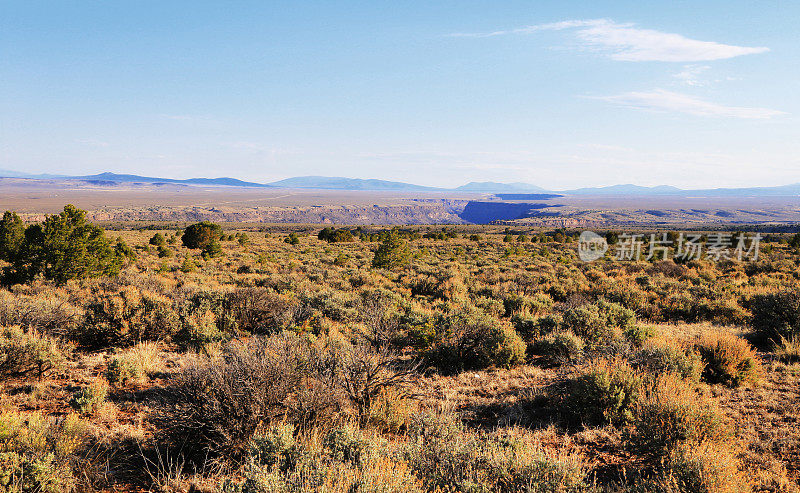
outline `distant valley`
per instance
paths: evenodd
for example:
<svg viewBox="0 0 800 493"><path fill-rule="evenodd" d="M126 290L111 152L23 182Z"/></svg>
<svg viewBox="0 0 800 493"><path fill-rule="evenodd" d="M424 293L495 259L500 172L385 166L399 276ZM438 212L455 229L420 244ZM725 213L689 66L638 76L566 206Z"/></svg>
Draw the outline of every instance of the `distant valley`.
<svg viewBox="0 0 800 493"><path fill-rule="evenodd" d="M795 224L800 222L800 184L772 187L685 190L668 186L646 187L629 185L549 191L535 185L522 183L475 182L449 189L382 180L316 176L296 177L269 183L259 183L230 178L206 178L172 179L113 173L79 176L31 175L0 171L0 175L22 175L0 177L0 210L13 209L34 218L56 211L66 203L73 203L87 210L93 219L104 221L191 221L203 219L233 222L348 224L483 224L496 222L534 227L593 227L607 225L654 225Z"/></svg>

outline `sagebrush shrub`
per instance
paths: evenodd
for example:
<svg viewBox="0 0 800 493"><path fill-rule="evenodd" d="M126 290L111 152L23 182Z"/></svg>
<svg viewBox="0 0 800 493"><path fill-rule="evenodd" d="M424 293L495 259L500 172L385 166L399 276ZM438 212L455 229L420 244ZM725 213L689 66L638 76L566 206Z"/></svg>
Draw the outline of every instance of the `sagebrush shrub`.
<svg viewBox="0 0 800 493"><path fill-rule="evenodd" d="M487 470L489 481L485 480L485 491L492 491L513 493L519 491L543 493L556 492L574 492L589 490L587 469L582 459L575 455L566 454L555 451L548 451L539 445L528 440L514 440L510 441L494 438L490 443L486 461L488 465Z"/></svg>
<svg viewBox="0 0 800 493"><path fill-rule="evenodd" d="M637 449L644 454L661 457L677 446L686 443L698 443L707 441L720 442L731 436L723 413L713 400L699 394L692 383L686 381L678 375L666 373L662 375L653 382L646 386L642 396L636 404L632 440Z"/></svg>
<svg viewBox="0 0 800 493"><path fill-rule="evenodd" d="M526 347L524 342L508 323L480 312L466 310L461 312L450 314L443 321L443 326L438 327L437 342L424 354L428 363L445 373L454 373L462 370L486 368L490 366L509 367L524 362Z"/></svg>
<svg viewBox="0 0 800 493"><path fill-rule="evenodd" d="M577 307L568 309L563 314L563 327L591 342L598 342L604 339L613 337L614 333L612 327L608 325L606 320L602 317L598 308L596 305L584 305Z"/></svg>
<svg viewBox="0 0 800 493"><path fill-rule="evenodd" d="M0 328L0 376L7 377L34 375L40 378L49 372L57 370L62 367L65 362L66 358L61 349L61 345L55 339L40 334L32 329L26 332L19 327L12 327Z"/></svg>
<svg viewBox="0 0 800 493"><path fill-rule="evenodd" d="M625 329L623 333L624 337L632 344L637 347L642 345L648 340L655 337L655 331L652 327L645 325L634 324Z"/></svg>
<svg viewBox="0 0 800 493"><path fill-rule="evenodd" d="M76 481L68 465L63 463L57 463L52 453L41 455L22 454L15 452L0 452L0 491L12 493L61 493L72 490Z"/></svg>
<svg viewBox="0 0 800 493"><path fill-rule="evenodd" d="M293 425L284 423L270 427L265 433L255 435L251 440L248 453L250 458L260 465L273 466L280 471L284 472L294 468L302 458L304 451L294 437L295 429Z"/></svg>
<svg viewBox="0 0 800 493"><path fill-rule="evenodd" d="M46 292L39 292L32 295L26 295L0 290L0 326L9 326L18 325L26 329L33 329L45 335L56 337L72 337L82 321L83 314L81 309L68 301L61 291L53 289Z"/></svg>
<svg viewBox="0 0 800 493"><path fill-rule="evenodd" d="M226 334L218 328L216 315L211 310L201 311L198 310L184 317L183 322L183 328L176 338L178 343L185 348L202 349L209 345L222 341L226 339Z"/></svg>
<svg viewBox="0 0 800 493"><path fill-rule="evenodd" d="M181 320L171 299L160 294L142 290L134 286L124 286L116 292L104 292L99 294L88 303L83 327L76 335L80 344L90 348L113 346L126 346L139 341L170 340L178 333L181 327Z"/></svg>
<svg viewBox="0 0 800 493"><path fill-rule="evenodd" d="M1 412L0 417L0 491L18 493L58 493L72 491L78 482L70 466L79 459L77 455L87 442L89 435L89 425L73 414L60 418L46 417L39 413L26 414L14 412Z"/></svg>
<svg viewBox="0 0 800 493"><path fill-rule="evenodd" d="M108 388L106 384L100 380L96 380L88 386L80 389L73 394L69 404L81 414L90 414L96 412L105 401L108 394Z"/></svg>
<svg viewBox="0 0 800 493"><path fill-rule="evenodd" d="M752 313L752 323L755 333L765 339L776 341L781 338L789 339L800 336L800 290L795 289L777 293L757 295L753 297L750 303L750 309Z"/></svg>
<svg viewBox="0 0 800 493"><path fill-rule="evenodd" d="M550 362L555 363L559 363L578 360L583 353L584 349L584 343L582 339L576 335L570 332L556 332L537 340L533 346L533 351L537 354L541 355Z"/></svg>
<svg viewBox="0 0 800 493"><path fill-rule="evenodd" d="M711 442L706 442L699 444L686 444L679 447L671 453L665 462L660 476L649 482L654 491L664 491L678 493L742 493L751 491L751 486L740 470L740 465L733 450L728 446Z"/></svg>
<svg viewBox="0 0 800 493"><path fill-rule="evenodd" d="M620 360L609 361L600 360L595 362L585 371L568 381L564 392L553 396L557 409L573 425L585 424L590 425L599 425L609 423L615 425L625 425L633 420L635 407L642 389L643 376L634 370L627 362Z"/></svg>
<svg viewBox="0 0 800 493"><path fill-rule="evenodd" d="M601 344L615 338L635 323L635 316L633 311L615 303L600 300L595 304L587 304L568 309L563 314L563 321L562 326L585 339L588 343L596 345Z"/></svg>
<svg viewBox="0 0 800 493"><path fill-rule="evenodd" d="M644 343L640 349L636 351L632 357L632 361L636 367L644 369L653 374L674 373L679 375L683 378L698 382L705 365L701 357L691 345L672 339L653 339Z"/></svg>
<svg viewBox="0 0 800 493"><path fill-rule="evenodd" d="M136 361L129 357L115 357L108 365L105 374L107 380L113 384L123 385L131 381L140 380L143 376L143 371Z"/></svg>
<svg viewBox="0 0 800 493"><path fill-rule="evenodd" d="M328 432L324 438L323 442L323 446L327 453L335 460L339 462L347 462L356 465L362 465L370 460L371 456L374 452L373 445L371 442L359 429L352 425L344 425L333 429Z"/></svg>
<svg viewBox="0 0 800 493"><path fill-rule="evenodd" d="M387 392L398 393L401 397L408 388L410 382L415 373L415 365L401 364L397 355L385 349L377 351L367 344L352 344L347 341L329 340L315 354L314 375L328 386L331 393L338 392L347 399L352 406L360 424L365 425L369 420L375 404L379 402L380 396L386 397Z"/></svg>
<svg viewBox="0 0 800 493"><path fill-rule="evenodd" d="M532 342L537 338L559 330L564 323L560 314L549 314L541 317L530 317L518 315L511 316L511 322L518 333L526 342Z"/></svg>
<svg viewBox="0 0 800 493"><path fill-rule="evenodd" d="M702 374L702 378L709 383L718 383L734 387L747 384L754 384L758 382L763 371L760 359L750 344L745 340L727 332L717 331L711 331L699 337L696 343L696 347L705 365Z"/></svg>
<svg viewBox="0 0 800 493"><path fill-rule="evenodd" d="M299 302L295 299L285 297L264 288L242 288L229 293L226 297L225 307L237 329L247 331L254 334L263 334L267 335L278 332L293 325L295 321L295 315L299 308Z"/></svg>
<svg viewBox="0 0 800 493"><path fill-rule="evenodd" d="M203 366L191 366L178 376L153 417L160 424L166 440L183 449L189 458L198 459L208 454L238 461L243 457L252 438L263 424L294 416L296 402L291 399L299 390L307 387L311 371L311 356L309 343L294 334L284 333L266 339L254 338L247 342L231 341L223 350L222 359ZM321 419L329 402L317 401L321 408L303 410Z"/></svg>
<svg viewBox="0 0 800 493"><path fill-rule="evenodd" d="M587 468L578 456L545 451L527 436L509 437L497 434L489 435L466 429L455 416L446 413L421 415L412 430L410 438L403 455L414 472L431 491L478 491L510 493L521 491L544 492L561 491L565 492L582 491L588 489Z"/></svg>
<svg viewBox="0 0 800 493"><path fill-rule="evenodd" d="M425 490L420 480L416 478L411 469L405 462L383 455L378 456L362 465L355 465L348 462L340 462L321 451L304 450L301 461L292 468L284 471L279 470L272 466L249 464L244 468L241 480L226 479L220 486L221 493L279 493L318 491L333 493L350 493L354 492L375 493L421 493Z"/></svg>

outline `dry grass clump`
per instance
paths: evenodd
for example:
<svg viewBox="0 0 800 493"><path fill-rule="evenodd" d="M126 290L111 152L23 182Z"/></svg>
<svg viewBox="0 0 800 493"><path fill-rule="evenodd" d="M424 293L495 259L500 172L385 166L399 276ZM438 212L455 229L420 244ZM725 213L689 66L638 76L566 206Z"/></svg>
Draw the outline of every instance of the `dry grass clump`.
<svg viewBox="0 0 800 493"><path fill-rule="evenodd" d="M144 379L152 376L161 369L161 361L159 356L160 350L160 344L152 341L143 341L128 349L121 352L110 361L105 372L106 379L111 383L117 385L123 385L128 382L137 382L141 383Z"/></svg>
<svg viewBox="0 0 800 493"><path fill-rule="evenodd" d="M710 383L718 383L734 387L742 385L752 385L758 383L763 371L760 359L750 344L745 340L727 332L714 330L707 332L699 337L695 345L705 365L702 375L703 379Z"/></svg>
<svg viewBox="0 0 800 493"><path fill-rule="evenodd" d="M789 339L781 337L779 341L774 345L773 352L780 360L786 363L793 363L800 362L800 336L794 336Z"/></svg>

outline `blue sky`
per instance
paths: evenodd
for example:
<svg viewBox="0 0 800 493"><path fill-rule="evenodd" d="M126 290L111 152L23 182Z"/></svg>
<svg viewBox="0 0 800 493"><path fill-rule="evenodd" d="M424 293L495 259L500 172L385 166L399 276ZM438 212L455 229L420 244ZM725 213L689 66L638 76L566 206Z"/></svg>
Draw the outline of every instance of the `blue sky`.
<svg viewBox="0 0 800 493"><path fill-rule="evenodd" d="M0 0L0 168L29 172L79 174L113 171L170 177L225 176L262 181L309 174L389 179L452 187L470 181L523 181L553 189L622 183L692 187L773 185L800 182L800 45L796 23L800 15L800 3L772 1L469 1L271 2Z"/></svg>

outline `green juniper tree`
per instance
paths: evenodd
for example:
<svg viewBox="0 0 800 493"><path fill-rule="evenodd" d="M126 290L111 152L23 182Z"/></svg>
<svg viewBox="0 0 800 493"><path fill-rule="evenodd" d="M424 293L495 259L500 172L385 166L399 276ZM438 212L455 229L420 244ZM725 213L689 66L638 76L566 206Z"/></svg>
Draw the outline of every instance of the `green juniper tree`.
<svg viewBox="0 0 800 493"><path fill-rule="evenodd" d="M117 275L125 257L120 251L112 246L103 229L88 222L85 217L85 212L71 205L66 205L62 213L48 216L43 223L31 225L25 228L21 241L19 237L21 222L14 219L16 214L6 212L0 230L0 235L3 239L3 258L12 265L4 269L3 278L4 283L14 283L27 282L40 274L58 284L64 284L67 280Z"/></svg>
<svg viewBox="0 0 800 493"><path fill-rule="evenodd" d="M224 235L221 226L208 221L204 221L187 227L182 237L182 242L185 247L192 249L204 249L212 243L220 241Z"/></svg>
<svg viewBox="0 0 800 493"><path fill-rule="evenodd" d="M378 268L383 268L392 269L406 266L410 262L411 254L408 244L400 235L396 230L393 230L386 234L373 259L372 266Z"/></svg>
<svg viewBox="0 0 800 493"><path fill-rule="evenodd" d="M12 263L18 254L24 238L24 229L22 221L16 213L10 211L6 211L3 215L2 222L0 222L0 260Z"/></svg>

